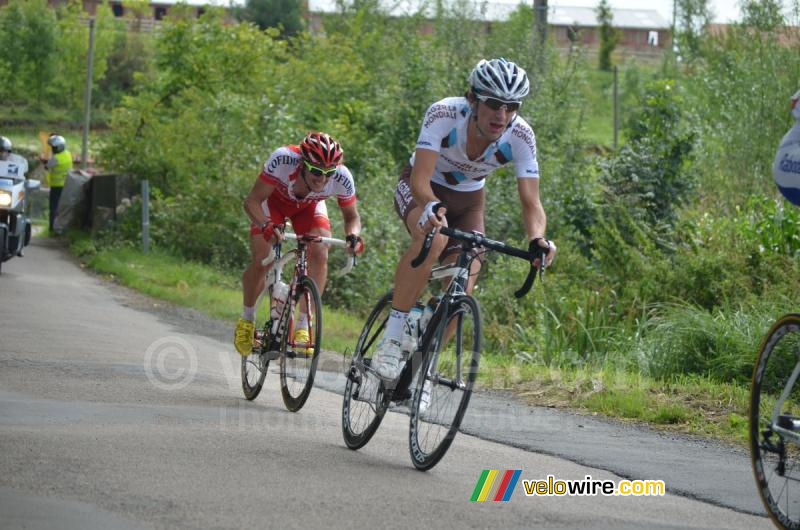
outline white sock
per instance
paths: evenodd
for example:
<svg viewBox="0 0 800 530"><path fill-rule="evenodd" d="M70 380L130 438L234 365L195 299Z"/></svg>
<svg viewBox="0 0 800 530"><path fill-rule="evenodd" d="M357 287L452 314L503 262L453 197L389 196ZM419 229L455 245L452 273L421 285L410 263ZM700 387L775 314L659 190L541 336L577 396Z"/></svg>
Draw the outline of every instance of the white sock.
<svg viewBox="0 0 800 530"><path fill-rule="evenodd" d="M308 316L306 313L300 312L294 324L295 329L308 329Z"/></svg>
<svg viewBox="0 0 800 530"><path fill-rule="evenodd" d="M388 320L386 329L384 333L384 338L389 339L393 339L399 341L401 340L404 326L408 312L403 312L392 308Z"/></svg>
<svg viewBox="0 0 800 530"><path fill-rule="evenodd" d="M254 322L256 318L256 310L255 306L249 307L243 305L243 309L241 318Z"/></svg>

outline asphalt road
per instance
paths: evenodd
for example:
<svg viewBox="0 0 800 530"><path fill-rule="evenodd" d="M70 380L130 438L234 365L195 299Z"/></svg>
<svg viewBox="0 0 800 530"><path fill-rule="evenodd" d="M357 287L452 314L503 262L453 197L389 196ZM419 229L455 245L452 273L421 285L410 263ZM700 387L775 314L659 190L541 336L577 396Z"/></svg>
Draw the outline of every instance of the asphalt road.
<svg viewBox="0 0 800 530"><path fill-rule="evenodd" d="M24 258L5 262L0 279L0 528L241 528L245 527L332 528L437 526L443 528L771 528L761 513L745 454L710 443L675 437L551 410L528 407L499 392L476 397L471 403L464 429L476 436L460 434L441 463L428 473L415 471L408 456L408 417L390 412L373 440L359 452L347 450L341 438L341 377L334 361L318 376L319 386L299 414L284 411L276 374L269 374L264 392L252 403L241 397L239 361L228 339L229 325L149 299L88 274L62 249L37 239ZM669 492L664 496L640 497L601 496L571 497L525 496L522 480L544 480L549 474L561 480L663 479ZM522 469L521 478L509 502L468 502L483 469Z"/></svg>

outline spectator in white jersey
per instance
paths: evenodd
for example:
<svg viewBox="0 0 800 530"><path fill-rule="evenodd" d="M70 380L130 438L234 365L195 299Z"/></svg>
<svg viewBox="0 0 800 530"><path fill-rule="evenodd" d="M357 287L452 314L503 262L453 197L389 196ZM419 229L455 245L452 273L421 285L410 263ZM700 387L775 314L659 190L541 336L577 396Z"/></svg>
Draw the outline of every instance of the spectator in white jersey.
<svg viewBox="0 0 800 530"><path fill-rule="evenodd" d="M401 258L396 270L391 314L372 365L383 379L393 380L400 374L408 353L403 350L402 334L409 312L422 292L436 258L447 264L454 261L461 246L440 234L435 236L428 258L420 267L414 269L410 263L419 253L426 235L435 227L447 226L463 230L484 232L485 180L495 169L513 162L524 225L531 247L548 248L545 260L548 265L556 255L556 246L545 238L546 218L539 196L539 174L534 133L529 124L517 114L531 87L527 75L521 67L503 58L480 61L469 76L470 89L464 97L445 98L430 106L424 118L414 154L400 176L395 195L395 207L411 236L412 242ZM481 265L479 260L473 260L468 289L472 291Z"/></svg>
<svg viewBox="0 0 800 530"><path fill-rule="evenodd" d="M244 202L244 209L250 220L251 261L243 274L243 310L235 331L234 344L241 356L250 355L253 345L257 298L265 287L266 275L271 265L261 264L281 235L276 226L284 224L286 219L290 219L295 233L331 237L331 227L324 199L335 196L343 218L349 253L360 254L364 249L364 242L360 235L361 223L356 204L356 193L352 174L343 163L344 155L340 144L329 135L321 132L311 132L297 145L283 146L274 151L264 165L260 174ZM323 293L327 278L327 244L309 245L309 275ZM308 322L301 317L295 324L293 340L299 343L308 343Z"/></svg>

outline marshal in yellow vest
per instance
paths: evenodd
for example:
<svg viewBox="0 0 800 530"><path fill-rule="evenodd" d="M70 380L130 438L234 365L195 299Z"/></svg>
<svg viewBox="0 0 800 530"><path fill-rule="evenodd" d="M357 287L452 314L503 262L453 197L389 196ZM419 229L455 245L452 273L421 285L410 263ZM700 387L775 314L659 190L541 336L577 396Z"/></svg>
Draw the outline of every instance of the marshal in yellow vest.
<svg viewBox="0 0 800 530"><path fill-rule="evenodd" d="M52 156L56 159L56 165L49 169L48 176L48 185L51 187L63 187L68 173L73 167L73 160L70 151L65 150Z"/></svg>

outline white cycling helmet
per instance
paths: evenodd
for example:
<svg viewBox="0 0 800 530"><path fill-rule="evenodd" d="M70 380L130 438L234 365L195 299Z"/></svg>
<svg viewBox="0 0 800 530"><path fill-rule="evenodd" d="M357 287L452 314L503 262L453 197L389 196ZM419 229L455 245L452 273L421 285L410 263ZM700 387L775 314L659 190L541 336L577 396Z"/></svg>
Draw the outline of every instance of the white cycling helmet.
<svg viewBox="0 0 800 530"><path fill-rule="evenodd" d="M63 136L52 134L48 139L47 143L52 147L53 153L59 153L65 150L66 144L65 140Z"/></svg>
<svg viewBox="0 0 800 530"><path fill-rule="evenodd" d="M12 143L7 137L1 136L0 137L0 151L2 151L11 152L13 147Z"/></svg>
<svg viewBox="0 0 800 530"><path fill-rule="evenodd" d="M529 94L530 86L528 77L524 69L504 58L498 58L489 60L481 60L471 72L469 78L470 85L475 92L482 95L489 95L504 101L520 101Z"/></svg>

